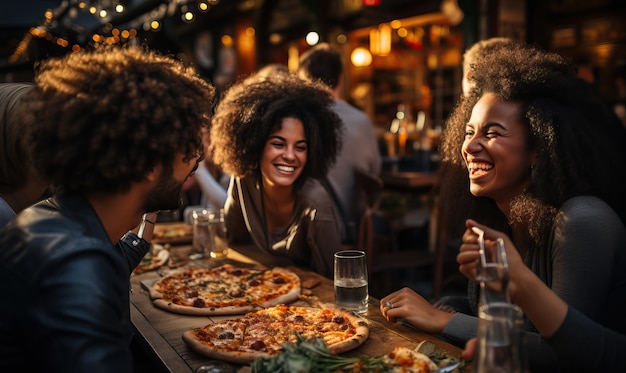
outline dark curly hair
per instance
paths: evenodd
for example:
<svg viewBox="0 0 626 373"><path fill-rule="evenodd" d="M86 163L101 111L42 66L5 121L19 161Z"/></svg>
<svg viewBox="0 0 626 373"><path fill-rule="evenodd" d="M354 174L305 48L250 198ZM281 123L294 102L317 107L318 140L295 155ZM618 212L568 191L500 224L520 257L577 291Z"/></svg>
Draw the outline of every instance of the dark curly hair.
<svg viewBox="0 0 626 373"><path fill-rule="evenodd" d="M543 51L536 47L514 44L510 44L495 50L490 54L479 59L472 65L475 86L468 96L461 99L447 123L442 138L441 150L442 160L440 191L441 209L449 229L470 217L505 231L513 224L527 225L533 248L546 246L558 208L569 198L579 195L595 195L609 203L625 223L626 219L626 185L623 178L626 173L626 130L620 126L614 113L589 84L575 77L576 67L559 55ZM460 150L465 136L465 127L475 103L487 92L493 93L503 100L519 102L522 106L520 120L528 125L530 134L530 145L536 152L536 163L532 169L530 185L524 193L511 202L511 217L507 220L491 199L473 197L469 191L468 173Z"/></svg>
<svg viewBox="0 0 626 373"><path fill-rule="evenodd" d="M27 143L36 169L58 189L70 191L115 193L126 191L133 182L139 181L158 164L162 164L168 173L175 155L182 152L187 160L195 158L202 151L201 128L209 125L215 90L191 69L172 59L140 47L101 47L94 50L71 53L61 58L47 60L37 66L35 82L37 87L24 97L24 107L28 108L25 125L29 130Z"/></svg>
<svg viewBox="0 0 626 373"><path fill-rule="evenodd" d="M266 141L270 134L278 129L285 117L293 117L302 121L308 145L308 155L306 165L298 182L299 186L307 177L320 178L325 176L329 168L334 162L341 147L343 125L341 120L332 109L333 100L328 89L319 83L307 82L291 74L278 74L262 79L253 76L233 86L227 91L216 109L211 126L211 144L214 160L229 174L242 177L249 175L258 170L261 157Z"/></svg>

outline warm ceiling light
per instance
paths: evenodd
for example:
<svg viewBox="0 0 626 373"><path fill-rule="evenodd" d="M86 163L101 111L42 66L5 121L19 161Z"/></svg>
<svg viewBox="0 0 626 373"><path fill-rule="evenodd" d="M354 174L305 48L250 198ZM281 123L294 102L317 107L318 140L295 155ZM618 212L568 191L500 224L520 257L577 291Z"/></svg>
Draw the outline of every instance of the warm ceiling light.
<svg viewBox="0 0 626 373"><path fill-rule="evenodd" d="M193 20L194 16L194 14L192 12L188 11L183 14L183 20L189 22Z"/></svg>
<svg viewBox="0 0 626 373"><path fill-rule="evenodd" d="M282 40L282 36L280 34L276 33L272 33L271 35L270 33L269 39L270 43L274 44L275 45L279 44Z"/></svg>
<svg viewBox="0 0 626 373"><path fill-rule="evenodd" d="M368 49L361 47L356 47L351 54L351 61L354 66L358 67L362 67L369 66L372 62L372 55Z"/></svg>
<svg viewBox="0 0 626 373"><path fill-rule="evenodd" d="M224 46L231 46L233 42L232 38L230 35L226 35L226 34L221 37L221 41Z"/></svg>
<svg viewBox="0 0 626 373"><path fill-rule="evenodd" d="M370 49L372 54L380 56L385 56L389 54L391 50L391 27L387 24L380 24L377 28L373 28L370 32Z"/></svg>
<svg viewBox="0 0 626 373"><path fill-rule="evenodd" d="M315 45L319 42L320 38L318 33L313 31L311 31L306 35L305 39L308 45L311 46Z"/></svg>

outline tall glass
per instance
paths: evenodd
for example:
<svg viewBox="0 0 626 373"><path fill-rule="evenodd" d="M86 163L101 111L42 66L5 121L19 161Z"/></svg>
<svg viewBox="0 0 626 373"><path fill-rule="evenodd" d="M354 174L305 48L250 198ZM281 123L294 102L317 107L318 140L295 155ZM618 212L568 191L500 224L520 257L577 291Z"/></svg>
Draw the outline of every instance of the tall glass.
<svg viewBox="0 0 626 373"><path fill-rule="evenodd" d="M474 360L474 372L479 373L524 373L526 367L525 350L522 335L523 312L518 306L504 302L497 302L482 306L479 310L479 320L476 350Z"/></svg>
<svg viewBox="0 0 626 373"><path fill-rule="evenodd" d="M489 252L484 245L484 232L479 230L479 243L481 254L481 258L478 262L476 273L476 279L480 284L479 307L483 305L499 302L510 303L510 298L508 292L509 275L508 274L508 262L506 256L506 251L504 246L504 242L500 237L496 241L496 248L495 252Z"/></svg>
<svg viewBox="0 0 626 373"><path fill-rule="evenodd" d="M345 250L334 253L334 285L335 303L341 307L359 313L367 311L369 298L368 291L368 278L365 252L356 250Z"/></svg>
<svg viewBox="0 0 626 373"><path fill-rule="evenodd" d="M209 229L210 215L213 214L213 210L209 209L200 209L196 210L193 210L191 214L192 218L193 232L192 249L190 253L190 259L197 259L205 257L206 253L211 251L212 242L210 230Z"/></svg>
<svg viewBox="0 0 626 373"><path fill-rule="evenodd" d="M224 209L219 209L209 214L209 227L211 238L211 245L206 254L210 257L216 259L222 258L226 256L228 252L228 248L227 231L224 216Z"/></svg>

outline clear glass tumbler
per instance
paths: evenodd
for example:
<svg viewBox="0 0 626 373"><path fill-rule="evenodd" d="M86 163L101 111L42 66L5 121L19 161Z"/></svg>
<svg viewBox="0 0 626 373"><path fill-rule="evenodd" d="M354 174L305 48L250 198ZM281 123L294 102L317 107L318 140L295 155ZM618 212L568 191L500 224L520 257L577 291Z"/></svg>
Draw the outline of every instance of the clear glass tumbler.
<svg viewBox="0 0 626 373"><path fill-rule="evenodd" d="M209 228L212 242L210 248L206 253L206 255L214 259L224 258L228 252L228 244L227 231L224 216L224 209L218 209L209 214Z"/></svg>
<svg viewBox="0 0 626 373"><path fill-rule="evenodd" d="M198 210L192 210L192 217L193 233L192 248L190 255L190 259L197 259L204 258L206 254L212 252L212 241L209 227L210 217L213 212L211 209L202 209Z"/></svg>
<svg viewBox="0 0 626 373"><path fill-rule="evenodd" d="M526 373L526 359L523 338L523 313L520 307L506 302L497 302L484 305L479 309L479 320L476 350L474 360L474 372L479 373Z"/></svg>
<svg viewBox="0 0 626 373"><path fill-rule="evenodd" d="M359 313L367 311L369 298L368 291L368 278L365 252L356 250L345 250L334 253L334 285L335 303L341 307Z"/></svg>

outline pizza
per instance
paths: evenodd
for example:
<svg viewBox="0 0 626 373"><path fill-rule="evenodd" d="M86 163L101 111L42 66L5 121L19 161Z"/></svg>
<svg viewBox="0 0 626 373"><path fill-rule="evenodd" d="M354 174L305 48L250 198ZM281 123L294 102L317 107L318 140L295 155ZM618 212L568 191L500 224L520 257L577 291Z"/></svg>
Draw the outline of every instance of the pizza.
<svg viewBox="0 0 626 373"><path fill-rule="evenodd" d="M344 309L327 305L322 308L291 306L283 304L248 313L241 317L214 323L185 332L182 338L192 349L208 357L225 361L244 364L252 362L258 358L267 358L281 353L284 343L296 342L300 338L318 338L323 340L332 354L337 354L354 349L363 343L369 337L369 326L366 320Z"/></svg>
<svg viewBox="0 0 626 373"><path fill-rule="evenodd" d="M388 372L419 373L426 373L434 371L440 368L428 356L413 349L405 347L395 347L391 352L383 357L383 361L388 368Z"/></svg>
<svg viewBox="0 0 626 373"><path fill-rule="evenodd" d="M134 274L140 274L145 272L154 270L166 264L170 257L170 253L164 246L157 244L152 244L152 248L144 257L137 267L133 271Z"/></svg>
<svg viewBox="0 0 626 373"><path fill-rule="evenodd" d="M151 241L155 243L170 243L174 244L187 243L191 242L193 237L193 228L191 225L182 223L159 223L154 226Z"/></svg>
<svg viewBox="0 0 626 373"><path fill-rule="evenodd" d="M188 267L165 276L154 283L148 290L155 306L176 313L191 315L222 315L241 314L255 310L269 307L279 304L291 303L300 297L301 290L301 283L298 275L287 269L279 267L263 270L237 267L229 263L218 267L210 268Z"/></svg>

